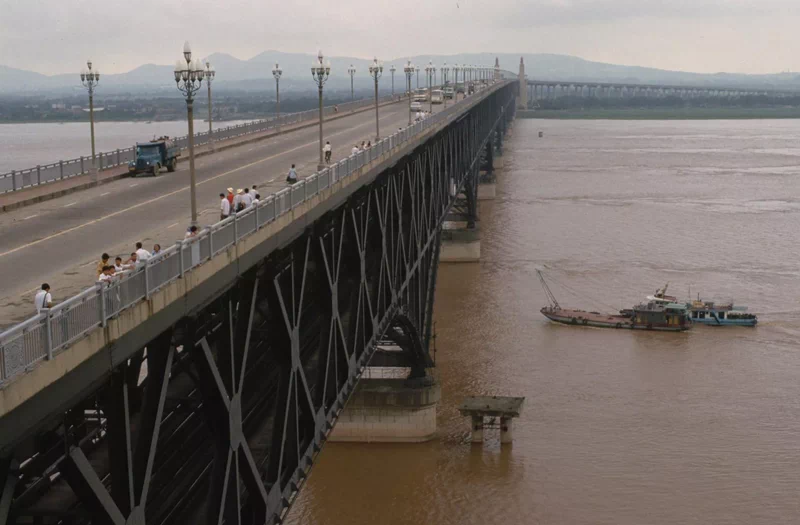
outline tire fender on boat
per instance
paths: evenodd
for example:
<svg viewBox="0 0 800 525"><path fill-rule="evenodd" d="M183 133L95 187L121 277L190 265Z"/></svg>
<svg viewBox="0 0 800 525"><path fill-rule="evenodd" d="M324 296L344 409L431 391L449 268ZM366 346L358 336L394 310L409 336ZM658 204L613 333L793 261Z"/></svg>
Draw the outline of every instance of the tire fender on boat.
<svg viewBox="0 0 800 525"><path fill-rule="evenodd" d="M582 321L583 326L584 325L588 325L589 322L587 318L586 320L585 317Z"/></svg>
<svg viewBox="0 0 800 525"><path fill-rule="evenodd" d="M653 328L652 324L647 323L649 324L647 324L647 329L650 330L654 329Z"/></svg>
<svg viewBox="0 0 800 525"><path fill-rule="evenodd" d="M573 324L577 324L577 318L573 317L572 319L571 317L571 323Z"/></svg>
<svg viewBox="0 0 800 525"><path fill-rule="evenodd" d="M619 329L622 328L622 323L616 323L615 328Z"/></svg>

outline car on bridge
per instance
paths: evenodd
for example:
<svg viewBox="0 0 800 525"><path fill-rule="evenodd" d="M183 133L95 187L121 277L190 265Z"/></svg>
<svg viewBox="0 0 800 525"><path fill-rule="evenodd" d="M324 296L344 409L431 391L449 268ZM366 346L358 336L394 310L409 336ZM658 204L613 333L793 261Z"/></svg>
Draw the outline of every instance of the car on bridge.
<svg viewBox="0 0 800 525"><path fill-rule="evenodd" d="M431 103L434 104L442 104L444 100L444 96L443 91L439 90L433 90L431 94Z"/></svg>
<svg viewBox="0 0 800 525"><path fill-rule="evenodd" d="M410 105L410 111L413 112L422 111L422 103L418 101L413 101Z"/></svg>
<svg viewBox="0 0 800 525"><path fill-rule="evenodd" d="M453 87L449 86L444 88L443 93L445 99L453 99L455 94L454 89Z"/></svg>
<svg viewBox="0 0 800 525"><path fill-rule="evenodd" d="M429 99L428 98L427 90L423 88L421 88L416 90L414 97L414 101L425 102Z"/></svg>

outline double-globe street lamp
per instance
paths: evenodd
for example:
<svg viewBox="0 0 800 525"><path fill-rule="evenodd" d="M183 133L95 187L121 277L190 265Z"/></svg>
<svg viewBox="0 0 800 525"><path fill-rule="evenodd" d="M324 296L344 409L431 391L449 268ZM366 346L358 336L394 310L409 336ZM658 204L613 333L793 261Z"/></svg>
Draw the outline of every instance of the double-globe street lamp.
<svg viewBox="0 0 800 525"><path fill-rule="evenodd" d="M272 70L273 77L275 78L276 84L276 106L277 124L277 128L279 132L281 128L280 100L280 95L279 86L280 78L282 74L282 70L277 62Z"/></svg>
<svg viewBox="0 0 800 525"><path fill-rule="evenodd" d="M433 79L436 69L431 60L425 68L427 78L428 86L429 108L429 112L431 113L433 112L432 93L432 85Z"/></svg>
<svg viewBox="0 0 800 525"><path fill-rule="evenodd" d="M407 65L403 68L407 78L407 91L409 106L409 126L412 124L411 109L412 94L411 93L411 79L416 69L409 59Z"/></svg>
<svg viewBox="0 0 800 525"><path fill-rule="evenodd" d="M420 69L419 66L415 66L416 80L416 89L419 89L419 73Z"/></svg>
<svg viewBox="0 0 800 525"><path fill-rule="evenodd" d="M207 81L208 97L208 113L209 135L209 141L211 145L212 151L215 151L215 143L213 138L212 119L212 100L211 85L215 75L215 70L207 60L205 64L206 68L204 74Z"/></svg>
<svg viewBox="0 0 800 525"><path fill-rule="evenodd" d="M392 65L389 70L391 72L392 86L392 96L393 98L395 93L394 90L394 75L396 71L396 67L393 65Z"/></svg>
<svg viewBox="0 0 800 525"><path fill-rule="evenodd" d="M188 135L190 178L191 220L191 226L197 226L196 187L194 156L193 104L195 95L201 87L205 72L199 59L193 62L191 49L187 40L184 45L184 61L178 60L175 65L174 74L176 85L186 99L188 119Z"/></svg>
<svg viewBox="0 0 800 525"><path fill-rule="evenodd" d="M322 171L325 167L323 156L323 86L329 77L330 71L330 61L324 62L323 52L320 49L317 59L312 62L311 70L313 79L318 86L319 98L319 156L318 171Z"/></svg>
<svg viewBox="0 0 800 525"><path fill-rule="evenodd" d="M355 67L351 64L347 71L351 78L351 102L355 101L354 100L354 76L356 72L356 71Z"/></svg>
<svg viewBox="0 0 800 525"><path fill-rule="evenodd" d="M97 182L96 156L95 145L94 119L93 110L93 98L94 90L98 84L100 76L99 70L93 70L91 60L87 60L87 68L81 71L80 76L82 85L87 88L89 97L90 130L91 140L92 164L91 174L92 182Z"/></svg>
<svg viewBox="0 0 800 525"><path fill-rule="evenodd" d="M442 78L443 94L443 98L444 108L448 107L447 106L447 98L446 94L444 90L448 88L448 78L450 69L446 62L445 62L441 69Z"/></svg>
<svg viewBox="0 0 800 525"><path fill-rule="evenodd" d="M376 130L376 134L375 138L376 144L380 140L379 125L379 113L378 90L379 79L382 75L383 69L383 64L379 62L377 58L375 57L372 64L371 63L368 69L370 74L374 80L375 96L375 108Z"/></svg>
<svg viewBox="0 0 800 525"><path fill-rule="evenodd" d="M454 102L457 102L458 86L458 75L461 70L461 68L457 63L453 65L454 79Z"/></svg>

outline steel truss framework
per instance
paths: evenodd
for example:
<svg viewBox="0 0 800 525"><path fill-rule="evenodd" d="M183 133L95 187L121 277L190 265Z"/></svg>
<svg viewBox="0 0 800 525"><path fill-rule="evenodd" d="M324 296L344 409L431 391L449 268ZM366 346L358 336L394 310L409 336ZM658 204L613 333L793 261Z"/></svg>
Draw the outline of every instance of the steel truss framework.
<svg viewBox="0 0 800 525"><path fill-rule="evenodd" d="M442 223L453 206L465 203L473 219L482 152L492 151L514 113L513 90L501 89L352 195L344 204L321 217L293 241L253 267L195 313L147 343L144 348L114 370L106 382L18 450L14 457L0 461L0 523L123 524L132 525L194 523L262 524L278 522L291 505L352 390L379 343L400 346L412 380L425 377L432 333L432 314Z"/></svg>

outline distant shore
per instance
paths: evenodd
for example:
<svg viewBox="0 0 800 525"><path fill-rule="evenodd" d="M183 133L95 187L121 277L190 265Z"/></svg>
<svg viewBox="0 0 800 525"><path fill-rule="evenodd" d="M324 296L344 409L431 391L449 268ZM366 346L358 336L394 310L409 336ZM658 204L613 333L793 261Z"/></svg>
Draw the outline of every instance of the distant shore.
<svg viewBox="0 0 800 525"><path fill-rule="evenodd" d="M556 110L519 110L516 115L520 118L557 119L601 119L624 120L703 120L726 119L800 119L800 108L652 108L631 108L629 109L578 109Z"/></svg>

